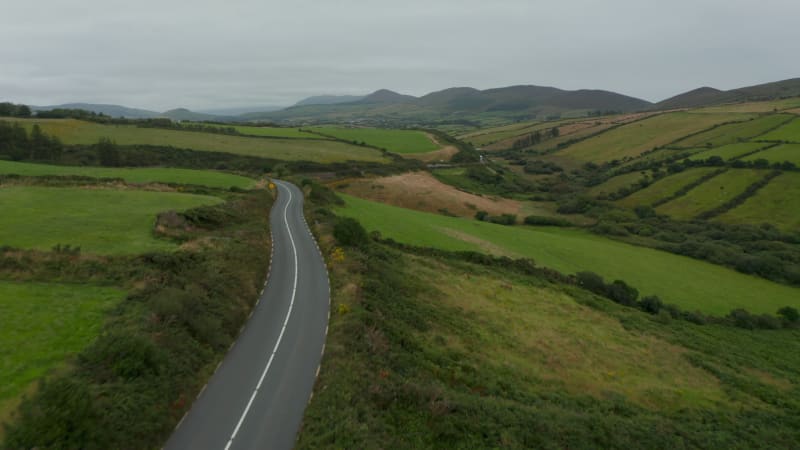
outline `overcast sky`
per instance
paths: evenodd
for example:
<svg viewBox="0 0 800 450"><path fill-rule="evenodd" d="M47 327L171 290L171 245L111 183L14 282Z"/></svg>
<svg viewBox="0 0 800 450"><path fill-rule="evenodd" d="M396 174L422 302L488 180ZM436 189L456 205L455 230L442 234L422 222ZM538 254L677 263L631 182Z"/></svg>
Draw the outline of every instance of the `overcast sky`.
<svg viewBox="0 0 800 450"><path fill-rule="evenodd" d="M796 0L495 0L213 0L41 0L5 2L0 10L0 99L37 105L71 102L112 103L157 110L184 107L196 109L257 105L287 105L312 94L364 94L383 87L416 96L453 86L484 88L521 84L549 85L567 89L591 88L606 89L654 101L703 85L727 89L800 76L800 1Z"/></svg>

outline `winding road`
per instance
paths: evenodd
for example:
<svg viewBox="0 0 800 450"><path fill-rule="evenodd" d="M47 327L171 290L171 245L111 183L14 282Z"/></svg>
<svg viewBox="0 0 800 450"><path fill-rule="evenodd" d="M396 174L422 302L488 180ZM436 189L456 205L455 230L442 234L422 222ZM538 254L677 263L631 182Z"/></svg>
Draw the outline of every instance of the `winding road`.
<svg viewBox="0 0 800 450"><path fill-rule="evenodd" d="M270 214L273 247L270 271L266 285L251 316L236 342L165 445L166 450L187 450L288 449L292 448L314 385L324 347L329 315L329 287L326 266L303 217L303 193L295 186L286 182L275 181L279 194Z"/></svg>

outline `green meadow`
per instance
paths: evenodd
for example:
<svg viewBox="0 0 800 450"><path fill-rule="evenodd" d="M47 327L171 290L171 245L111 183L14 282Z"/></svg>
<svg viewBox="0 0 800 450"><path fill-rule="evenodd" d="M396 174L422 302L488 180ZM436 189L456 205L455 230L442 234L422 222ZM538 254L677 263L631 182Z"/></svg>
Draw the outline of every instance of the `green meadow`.
<svg viewBox="0 0 800 450"><path fill-rule="evenodd" d="M647 119L628 124L601 134L596 137L572 145L561 151L556 152L554 156L579 162L602 162L622 159L627 157L636 158L644 152L673 142L682 137L725 122L746 120L753 115L720 113L708 114L701 114L686 112L677 112L658 115Z"/></svg>
<svg viewBox="0 0 800 450"><path fill-rule="evenodd" d="M409 244L452 250L468 250L508 256L533 258L539 265L552 268L567 274L587 270L596 272L609 280L621 279L639 289L641 295L658 295L664 300L688 310L699 310L707 313L724 314L735 308L744 308L757 313L772 313L786 305L800 306L800 290L736 272L724 267L669 253L619 242L578 230L558 228L511 227L414 211L342 195L347 206L337 210L338 214L356 218L370 231L379 231L385 237Z"/></svg>
<svg viewBox="0 0 800 450"><path fill-rule="evenodd" d="M722 125L709 131L688 137L676 143L676 146L685 147L692 147L707 146L716 147L736 143L740 141L757 137L791 120L794 116L787 114L774 114L753 119L745 122Z"/></svg>
<svg viewBox="0 0 800 450"><path fill-rule="evenodd" d="M800 231L800 173L794 172L784 172L758 191L741 205L719 216L717 220L730 223L739 223L760 224L766 222L772 224L785 231Z"/></svg>
<svg viewBox="0 0 800 450"><path fill-rule="evenodd" d="M304 160L325 163L353 160L358 161L385 162L385 158L376 150L335 141L319 139L266 139L210 133L153 128L142 128L131 125L107 125L70 119L26 119L18 121L29 129L38 123L45 133L58 137L66 144L75 145L91 145L106 137L121 145L142 145L165 146L203 151L213 151L284 160Z"/></svg>
<svg viewBox="0 0 800 450"><path fill-rule="evenodd" d="M686 220L691 219L708 210L721 206L746 190L749 186L765 177L768 173L764 171L745 169L733 169L714 177L691 190L687 194L658 207L656 211L661 214L665 214L677 219Z"/></svg>
<svg viewBox="0 0 800 450"><path fill-rule="evenodd" d="M619 189L628 187L647 177L638 171L629 173L613 177L603 183L589 189L589 193L594 196L607 195L617 192Z"/></svg>
<svg viewBox="0 0 800 450"><path fill-rule="evenodd" d="M709 150L694 154L689 157L690 160L704 160L716 156L721 158L726 161L738 158L746 154L751 153L770 145L766 143L753 143L746 142L742 143L738 143L730 144L715 148Z"/></svg>
<svg viewBox="0 0 800 450"><path fill-rule="evenodd" d="M800 143L800 118L795 118L794 120L769 133L759 137L760 140L773 141L780 141Z"/></svg>
<svg viewBox="0 0 800 450"><path fill-rule="evenodd" d="M783 144L743 158L744 161L753 161L759 159L765 159L772 163L781 163L786 161L794 163L796 165L800 166L800 144Z"/></svg>
<svg viewBox="0 0 800 450"><path fill-rule="evenodd" d="M622 206L633 207L640 205L650 205L656 202L670 197L677 193L680 189L699 179L715 170L714 168L697 168L686 170L670 176L660 179L646 188L638 191L616 202Z"/></svg>
<svg viewBox="0 0 800 450"><path fill-rule="evenodd" d="M218 188L227 188L234 187L246 189L250 188L256 183L253 179L221 172L167 168L113 168L78 166L62 166L16 162L0 160L0 174L13 174L27 176L83 176L97 178L119 178L131 183L170 183L199 185Z"/></svg>
<svg viewBox="0 0 800 450"><path fill-rule="evenodd" d="M27 187L0 187L0 245L47 250L59 244L63 245L80 246L83 253L130 254L174 249L177 245L164 239L157 239L152 232L157 213L170 210L186 210L200 206L221 203L221 199L215 197L168 192L67 188Z"/></svg>
<svg viewBox="0 0 800 450"><path fill-rule="evenodd" d="M385 149L390 152L404 154L426 153L437 150L440 148L426 133L414 130L383 129L373 128L350 128L326 126L312 128L321 134L333 136L339 139L355 142L363 142L372 146Z"/></svg>
<svg viewBox="0 0 800 450"><path fill-rule="evenodd" d="M0 420L8 413L6 409L18 396L27 391L32 383L63 364L64 360L80 351L96 337L104 323L107 310L124 297L124 292L114 288L64 284L0 281Z"/></svg>
<svg viewBox="0 0 800 450"><path fill-rule="evenodd" d="M235 129L239 132L246 135L262 137L271 137L278 138L282 137L287 138L314 139L324 139L323 137L298 128L290 127L266 127L256 126L226 125L219 125L222 127Z"/></svg>

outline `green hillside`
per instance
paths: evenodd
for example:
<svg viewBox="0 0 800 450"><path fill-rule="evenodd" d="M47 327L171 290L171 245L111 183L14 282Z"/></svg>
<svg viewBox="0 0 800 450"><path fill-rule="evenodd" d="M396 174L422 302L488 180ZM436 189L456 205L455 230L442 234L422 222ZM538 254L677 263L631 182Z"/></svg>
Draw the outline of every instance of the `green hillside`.
<svg viewBox="0 0 800 450"><path fill-rule="evenodd" d="M222 188L236 187L241 188L250 188L255 184L255 180L248 178L220 172L167 168L108 168L81 166L62 166L16 162L0 160L0 174L14 174L28 176L44 176L48 175L61 176L82 176L100 178L119 178L132 183L150 183L154 182L188 184Z"/></svg>
<svg viewBox="0 0 800 450"><path fill-rule="evenodd" d="M645 120L628 124L595 137L570 146L556 154L559 159L580 162L594 162L598 163L618 159L638 157L645 151L669 144L687 135L722 123L748 120L751 116L740 114L698 114L687 112L678 112L659 115Z"/></svg>
<svg viewBox="0 0 800 450"><path fill-rule="evenodd" d="M329 135L337 138L355 143L364 143L371 146L381 148L394 153L407 154L424 153L434 151L440 148L426 133L420 131L408 130L365 128L356 127L350 128L327 126L313 128L314 131L323 135Z"/></svg>
<svg viewBox="0 0 800 450"><path fill-rule="evenodd" d="M19 121L30 130L37 122L45 133L59 138L66 144L92 145L102 138L109 138L121 145L140 145L169 146L204 151L211 151L289 160L305 160L321 162L332 162L349 160L383 162L388 161L376 150L328 140L311 139L307 140L295 139L263 139L229 135L167 129L143 128L131 125L109 125L66 119L32 119Z"/></svg>
<svg viewBox="0 0 800 450"><path fill-rule="evenodd" d="M338 210L339 214L357 218L370 231L379 231L385 237L406 243L450 250L465 250L482 251L497 255L533 258L538 264L567 273L589 270L600 274L609 279L621 279L638 288L643 296L656 294L666 301L687 309L719 314L724 314L735 308L745 308L751 311L773 313L779 308L788 304L800 306L800 289L781 285L743 274L712 264L643 247L634 246L576 230L553 228L510 227L471 220L441 216L394 207L352 197L344 196L348 207Z"/></svg>
<svg viewBox="0 0 800 450"><path fill-rule="evenodd" d="M132 254L150 251L175 249L176 245L170 241L156 239L152 232L157 213L173 210L181 211L200 206L221 203L221 199L215 197L167 192L157 192L122 190L32 187L0 187L0 209L5 212L0 217L0 245L48 250L57 245L79 246L83 252L114 254Z"/></svg>
<svg viewBox="0 0 800 450"><path fill-rule="evenodd" d="M760 190L741 205L721 215L717 219L724 222L733 223L747 223L757 225L768 223L787 231L800 231L800 173L784 173L769 182L765 187Z"/></svg>
<svg viewBox="0 0 800 450"><path fill-rule="evenodd" d="M704 212L724 204L743 192L749 186L765 177L768 172L757 170L730 170L713 178L691 190L687 194L656 208L659 213L668 215L677 219L686 220L693 218Z"/></svg>

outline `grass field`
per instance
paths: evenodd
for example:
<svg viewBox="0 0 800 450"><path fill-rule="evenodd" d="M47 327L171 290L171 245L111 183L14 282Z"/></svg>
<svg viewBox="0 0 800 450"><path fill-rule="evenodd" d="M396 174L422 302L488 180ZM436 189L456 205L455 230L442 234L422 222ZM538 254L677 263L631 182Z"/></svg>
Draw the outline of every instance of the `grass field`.
<svg viewBox="0 0 800 450"><path fill-rule="evenodd" d="M694 147L707 146L717 147L725 145L732 144L748 139L755 138L793 119L794 116L787 114L774 114L739 123L723 125L712 130L686 138L674 144L679 147L686 147L690 148Z"/></svg>
<svg viewBox="0 0 800 450"><path fill-rule="evenodd" d="M157 213L170 210L184 210L200 206L219 203L221 199L213 197L166 192L160 192L67 188L23 187L5 187L0 190L0 245L47 250L58 244L80 246L83 252L111 254L128 254L173 249L176 245L166 240L156 239L153 234L153 227Z"/></svg>
<svg viewBox="0 0 800 450"><path fill-rule="evenodd" d="M0 160L0 174L14 174L28 176L43 176L47 175L64 176L84 176L98 178L120 178L131 183L171 183L201 185L210 187L225 188L236 187L245 189L251 187L255 184L255 180L240 176L220 172L167 168L111 168L72 166L62 166L16 162Z"/></svg>
<svg viewBox="0 0 800 450"><path fill-rule="evenodd" d="M773 141L780 141L800 143L800 118L795 118L795 119L779 128L759 137L760 140Z"/></svg>
<svg viewBox="0 0 800 450"><path fill-rule="evenodd" d="M745 154L753 152L770 145L766 143L754 143L745 142L741 143L729 144L698 153L696 153L689 157L690 160L705 160L711 157L718 156L727 161L737 158Z"/></svg>
<svg viewBox="0 0 800 450"><path fill-rule="evenodd" d="M576 121L576 119L543 122L528 122L481 130L462 137L460 138L478 147L487 147L491 148L492 145L503 141L520 137L524 135L543 130L568 124Z"/></svg>
<svg viewBox="0 0 800 450"><path fill-rule="evenodd" d="M394 153L407 154L425 153L435 151L441 148L426 133L414 130L381 129L373 128L348 128L328 126L314 127L313 130L326 135L330 135L343 140L362 142L375 147L382 148Z"/></svg>
<svg viewBox="0 0 800 450"><path fill-rule="evenodd" d="M800 166L800 144L783 144L742 158L745 161L751 161L759 159L765 159L772 163L781 163L785 161L788 161Z"/></svg>
<svg viewBox="0 0 800 450"><path fill-rule="evenodd" d="M759 224L765 222L772 224L783 230L790 231L800 231L800 173L792 172L785 172L778 177L773 179L753 196L748 199L741 205L719 216L717 220L730 223L742 223Z"/></svg>
<svg viewBox="0 0 800 450"><path fill-rule="evenodd" d="M122 291L112 288L77 285L0 281L0 421L7 412L6 405L10 408L18 396L27 391L30 385L53 369L58 367L70 356L75 354L89 344L99 332L105 318L106 311L125 296Z"/></svg>
<svg viewBox="0 0 800 450"><path fill-rule="evenodd" d="M141 128L130 125L106 125L69 119L28 119L18 121L29 129L36 123L40 124L43 131L59 138L66 144L75 144L90 145L98 142L100 138L107 137L121 145L141 145L170 146L201 151L214 151L260 157L288 160L305 160L325 163L350 160L383 162L387 160L376 150L328 140L312 139L307 140L293 139L264 139L208 133L151 128Z"/></svg>
<svg viewBox="0 0 800 450"><path fill-rule="evenodd" d="M800 106L800 98L795 97L781 100L776 100L760 102L752 102L722 105L703 108L694 110L698 112L725 112L748 113L767 113L795 108Z"/></svg>
<svg viewBox="0 0 800 450"><path fill-rule="evenodd" d="M663 114L640 121L628 124L602 134L594 138L580 142L558 152L553 156L578 162L603 162L628 157L635 158L645 151L668 144L682 137L724 122L746 120L752 115L719 113L711 114L700 114L684 112L675 113Z"/></svg>
<svg viewBox="0 0 800 450"><path fill-rule="evenodd" d="M554 228L509 227L471 220L447 217L414 211L350 197L344 196L347 206L338 210L339 214L358 218L367 229L380 231L382 235L401 242L450 250L471 250L511 256L532 258L539 264L567 273L589 270L596 272L611 280L621 279L638 288L642 295L656 294L666 301L686 309L723 314L738 306L752 311L773 313L779 308L787 305L800 306L800 290L736 272L723 267L677 255L618 242L577 230Z"/></svg>
<svg viewBox="0 0 800 450"><path fill-rule="evenodd" d="M264 137L277 137L312 139L324 139L323 137L297 128L281 127L263 127L251 126L229 125L219 125L222 127L230 127L235 129L239 132L246 135Z"/></svg>
<svg viewBox="0 0 800 450"><path fill-rule="evenodd" d="M656 211L661 214L665 214L677 219L686 220L693 218L702 213L722 205L741 193L749 186L767 176L767 171L740 169L733 169L721 174L694 188L685 195L658 207Z"/></svg>
<svg viewBox="0 0 800 450"><path fill-rule="evenodd" d="M656 202L670 197L682 188L715 170L714 168L695 168L678 173L661 179L644 189L638 191L616 202L624 207L634 207L640 205L650 205Z"/></svg>
<svg viewBox="0 0 800 450"><path fill-rule="evenodd" d="M517 374L537 380L530 388L559 390L575 395L588 395L595 398L604 398L608 392L614 392L643 407L669 411L685 407L710 406L716 403L727 403L726 396L719 383L711 374L691 365L679 348L662 340L649 338L627 329L618 321L604 313L579 304L572 297L557 289L510 281L490 273L464 273L451 267L416 258L409 261L409 272L442 292L438 298L441 305L459 312L480 330L472 336L462 336L467 341L449 340L454 351L462 345L475 350L473 355L482 361L481 366L496 367L505 366ZM447 326L435 326L427 333L431 338L446 333ZM460 282L444 284L439 281L445 276ZM603 342L600 346L584 345L589 342Z"/></svg>
<svg viewBox="0 0 800 450"><path fill-rule="evenodd" d="M599 185L591 187L589 190L590 195L595 196L608 195L616 192L620 189L630 186L647 177L639 172L633 172L621 175L612 178Z"/></svg>

